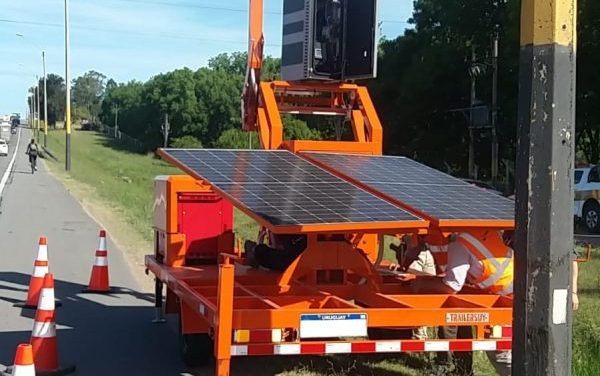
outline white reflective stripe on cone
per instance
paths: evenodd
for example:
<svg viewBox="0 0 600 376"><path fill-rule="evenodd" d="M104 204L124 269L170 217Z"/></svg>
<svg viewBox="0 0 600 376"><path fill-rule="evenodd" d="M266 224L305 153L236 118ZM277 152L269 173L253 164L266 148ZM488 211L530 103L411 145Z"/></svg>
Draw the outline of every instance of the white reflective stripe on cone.
<svg viewBox="0 0 600 376"><path fill-rule="evenodd" d="M56 336L56 326L54 322L34 322L32 333L32 337L43 338L51 338Z"/></svg>
<svg viewBox="0 0 600 376"><path fill-rule="evenodd" d="M107 266L108 264L108 262L107 257L101 256L96 256L95 259L95 266Z"/></svg>
<svg viewBox="0 0 600 376"><path fill-rule="evenodd" d="M34 268L33 275L34 277L41 278L45 277L45 276L49 271L49 270L48 266L35 266Z"/></svg>
<svg viewBox="0 0 600 376"><path fill-rule="evenodd" d="M39 247L37 259L39 261L48 261L48 256L47 245L39 245Z"/></svg>
<svg viewBox="0 0 600 376"><path fill-rule="evenodd" d="M38 309L50 311L55 309L55 300L54 289L50 288L43 288L40 293Z"/></svg>
<svg viewBox="0 0 600 376"><path fill-rule="evenodd" d="M100 237L99 239L98 246L97 250L105 251L106 249L106 238L104 237Z"/></svg>
<svg viewBox="0 0 600 376"><path fill-rule="evenodd" d="M35 367L32 363L31 365L15 365L12 369L12 373L10 374L17 376L36 376L35 373Z"/></svg>

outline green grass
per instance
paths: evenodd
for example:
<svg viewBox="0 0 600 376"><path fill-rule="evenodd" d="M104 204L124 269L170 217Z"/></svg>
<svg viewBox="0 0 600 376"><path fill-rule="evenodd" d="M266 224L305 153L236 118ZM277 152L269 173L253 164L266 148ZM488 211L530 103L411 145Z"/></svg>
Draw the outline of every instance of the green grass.
<svg viewBox="0 0 600 376"><path fill-rule="evenodd" d="M593 376L600 375L600 272L600 250L596 249L593 253L592 260L587 263L581 263L579 266L579 282L578 286L580 303L579 311L575 313L573 335L574 339L573 350L573 367L575 376Z"/></svg>
<svg viewBox="0 0 600 376"><path fill-rule="evenodd" d="M70 178L91 188L101 200L109 204L132 228L146 240L152 240L152 230L153 180L157 175L170 175L183 174L180 170L156 158L151 154L143 155L109 147L111 141L102 135L94 132L74 131L72 135L72 163ZM64 165L65 155L65 141L64 132L60 131L49 132L48 141L48 147L59 161L47 160L53 172L61 173ZM258 228L250 218L236 210L235 215L235 227L239 237L243 240L256 238Z"/></svg>
<svg viewBox="0 0 600 376"><path fill-rule="evenodd" d="M151 155L141 155L106 147L107 139L97 133L76 131L72 136L72 170L69 176L61 172L64 165L64 132L50 132L48 142L50 148L60 161L48 161L50 168L62 179L72 179L88 187L88 191L98 196L111 210L116 212L134 231L147 240L151 240L151 224L153 196L152 190L154 177L158 175L173 174L180 174L180 171L155 158ZM574 323L573 363L575 376L590 376L600 375L600 320L597 315L600 310L600 260L600 251L596 251L591 262L581 264L579 290L580 294L580 310L575 314ZM280 374L289 376L328 375L422 375L430 373L432 362L428 355L404 356L393 359L389 358L375 359L371 357L337 357L313 360L308 365L304 357L293 363L284 363L281 368L289 370ZM250 218L236 210L235 215L235 231L242 240L257 238L257 226ZM484 354L479 353L475 355L476 374L481 376L496 375Z"/></svg>
<svg viewBox="0 0 600 376"><path fill-rule="evenodd" d="M109 203L133 229L147 239L151 239L152 193L154 176L168 174L178 174L178 170L151 156L119 151L104 146L107 141L103 136L90 132L74 131L72 135L72 152L71 156L72 166L70 175L73 179L94 189L100 199ZM48 133L48 145L53 154L58 158L58 162L48 162L55 167L62 168L64 164L65 141L64 132L57 131Z"/></svg>

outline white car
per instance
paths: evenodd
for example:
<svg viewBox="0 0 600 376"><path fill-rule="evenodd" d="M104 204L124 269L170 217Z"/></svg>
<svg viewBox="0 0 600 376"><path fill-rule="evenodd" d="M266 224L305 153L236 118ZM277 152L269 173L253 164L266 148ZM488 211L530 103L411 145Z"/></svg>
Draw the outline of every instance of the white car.
<svg viewBox="0 0 600 376"><path fill-rule="evenodd" d="M579 168L575 170L575 194L574 211L576 219L590 232L596 233L600 233L600 165L587 168Z"/></svg>
<svg viewBox="0 0 600 376"><path fill-rule="evenodd" d="M9 152L9 147L7 143L4 139L0 139L0 155L7 156L8 156Z"/></svg>

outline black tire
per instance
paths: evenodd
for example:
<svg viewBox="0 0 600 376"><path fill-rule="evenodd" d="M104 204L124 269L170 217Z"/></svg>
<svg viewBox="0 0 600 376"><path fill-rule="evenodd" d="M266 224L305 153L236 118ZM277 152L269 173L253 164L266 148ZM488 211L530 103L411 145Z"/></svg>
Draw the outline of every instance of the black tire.
<svg viewBox="0 0 600 376"><path fill-rule="evenodd" d="M189 367L195 368L205 366L213 359L214 345L213 341L207 333L195 334L183 334L181 328L181 318L180 316L179 335L179 343L181 356L184 363Z"/></svg>
<svg viewBox="0 0 600 376"><path fill-rule="evenodd" d="M581 221L584 226L586 230L592 233L600 233L600 203L592 201L585 204Z"/></svg>

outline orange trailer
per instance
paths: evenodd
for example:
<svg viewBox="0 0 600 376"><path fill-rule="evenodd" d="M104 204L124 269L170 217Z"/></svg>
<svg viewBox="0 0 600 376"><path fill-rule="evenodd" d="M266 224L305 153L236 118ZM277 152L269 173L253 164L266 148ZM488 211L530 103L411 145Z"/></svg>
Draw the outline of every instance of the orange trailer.
<svg viewBox="0 0 600 376"><path fill-rule="evenodd" d="M466 291L456 295L415 295L409 281L423 277L415 273L391 272L383 258L385 235L451 234L458 231L484 229L491 231L513 229L513 218L443 215L444 204L420 206L419 202L396 195L360 175L360 169L369 169L370 163L382 164L383 130L367 89L354 83L260 82L263 43L262 30L262 0L252 0L248 75L243 97L244 130L258 131L264 152L159 150L161 156L186 172L187 176L158 177L155 183L154 226L156 240L154 254L145 257L146 268L156 276L156 306L158 313L179 314L182 356L188 365L202 365L214 356L217 362L216 376L229 375L231 357L247 356L302 355L510 350L511 346L512 298ZM355 191L355 197L366 198L384 212L401 214L384 220L357 215L351 220L294 222L294 217L285 222L286 208L298 208L288 201L269 202L269 196L293 201L296 183L313 190L320 185L304 179L277 181L268 177L286 173L252 163L277 157L298 167L298 171L316 171L324 177L322 183L345 187L341 192ZM308 244L305 251L282 273L251 268L234 236L231 224L235 206L274 234L306 234ZM345 141L324 141L284 140L282 114L340 116L351 124L352 139ZM475 337L468 340L422 340L381 338L381 330L447 325L476 327ZM348 157L355 165L337 165L328 153ZM364 201L341 202L359 213ZM267 192L274 183L278 196L256 194ZM276 210L280 217L269 214L267 210ZM337 208L320 206L333 213ZM314 203L319 199L318 194L310 198ZM452 190L468 189L461 186Z"/></svg>

